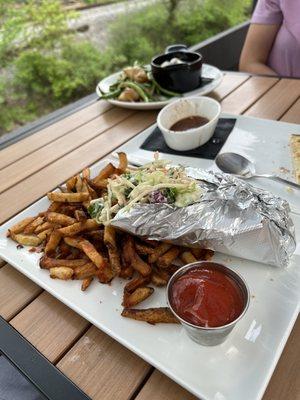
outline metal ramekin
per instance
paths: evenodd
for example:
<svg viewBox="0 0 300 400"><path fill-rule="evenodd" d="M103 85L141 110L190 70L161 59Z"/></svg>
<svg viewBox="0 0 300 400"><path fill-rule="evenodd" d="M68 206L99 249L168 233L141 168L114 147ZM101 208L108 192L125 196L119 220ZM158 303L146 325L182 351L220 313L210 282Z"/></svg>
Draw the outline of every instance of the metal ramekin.
<svg viewBox="0 0 300 400"><path fill-rule="evenodd" d="M207 261L201 261L197 262L191 263L182 267L175 272L169 281L167 287L167 301L170 308L173 313L183 326L191 339L199 344L206 346L214 346L223 343L236 324L245 314L248 308L250 299L250 294L249 289L244 279L237 273L231 269L221 264ZM181 276L189 270L198 268L208 267L223 272L234 280L240 288L244 299L244 308L241 314L233 321L228 324L218 327L201 327L188 322L180 317L173 308L170 299L171 292L173 283Z"/></svg>

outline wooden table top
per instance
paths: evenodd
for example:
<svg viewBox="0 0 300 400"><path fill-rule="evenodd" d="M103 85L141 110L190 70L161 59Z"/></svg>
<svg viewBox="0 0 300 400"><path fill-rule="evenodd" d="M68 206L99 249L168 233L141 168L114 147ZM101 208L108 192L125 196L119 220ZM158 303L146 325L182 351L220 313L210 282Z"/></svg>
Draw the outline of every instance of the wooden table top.
<svg viewBox="0 0 300 400"><path fill-rule="evenodd" d="M150 365L102 332L39 287L9 265L0 260L0 314L8 321L40 351L93 399L98 400L157 400L195 400L194 396L190 394ZM144 112L114 108L101 100L0 151L0 223L4 222L82 169L109 154L116 148L137 134L155 121L156 112ZM259 77L235 73L225 73L223 83L210 95L221 101L223 112L290 122L300 124L300 80L280 79L273 77ZM299 317L264 395L263 400L300 400L300 320Z"/></svg>

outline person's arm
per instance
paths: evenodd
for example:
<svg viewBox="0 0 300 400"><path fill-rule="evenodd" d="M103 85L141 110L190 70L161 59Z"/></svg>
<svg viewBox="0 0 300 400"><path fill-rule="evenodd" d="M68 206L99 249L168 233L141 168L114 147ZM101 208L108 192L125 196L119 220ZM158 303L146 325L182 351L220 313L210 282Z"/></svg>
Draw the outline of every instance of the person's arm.
<svg viewBox="0 0 300 400"><path fill-rule="evenodd" d="M250 25L240 59L239 68L240 71L248 72L256 74L272 75L276 75L278 74L267 65L267 60L275 38L280 27L280 24L254 24L256 23Z"/></svg>

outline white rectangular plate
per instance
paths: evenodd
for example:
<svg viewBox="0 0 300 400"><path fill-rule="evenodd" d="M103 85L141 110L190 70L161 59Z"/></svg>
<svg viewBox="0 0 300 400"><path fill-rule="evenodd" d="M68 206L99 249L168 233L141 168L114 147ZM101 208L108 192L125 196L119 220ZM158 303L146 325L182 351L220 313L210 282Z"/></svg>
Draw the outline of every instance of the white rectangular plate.
<svg viewBox="0 0 300 400"><path fill-rule="evenodd" d="M299 311L300 255L299 245L288 269L281 269L262 264L217 254L213 258L226 264L239 272L247 280L251 293L251 300L249 310L224 343L215 347L203 347L191 341L186 335L181 326L160 324L155 326L120 317L123 281L116 279L109 285L104 285L94 282L86 292L80 292L80 281L60 281L51 279L48 272L39 268L38 264L39 254L29 253L26 248L17 250L15 243L5 237L6 232L9 227L27 216L32 216L46 209L49 204L47 198L43 198L0 227L0 256L47 291L102 330L140 356L201 399L206 400L256 400L261 398L291 331ZM132 154L149 159L150 153L136 150L146 134L142 133L121 148ZM143 304L142 308L162 306L166 305L165 289L155 289L154 295ZM196 159L180 157L180 161L192 165L207 167L207 160L203 161ZM271 122L262 121L264 133L267 123L271 124L272 134L276 136L276 129L282 132L282 124L277 125ZM251 129L251 119L240 117L237 126L244 123L244 129ZM100 161L91 169L95 172L108 161ZM295 219L296 228L299 235L300 229L299 220ZM259 131L259 120L255 120L254 129ZM287 198L294 193L285 192ZM290 128L296 130L293 124ZM175 162L179 160L172 156Z"/></svg>

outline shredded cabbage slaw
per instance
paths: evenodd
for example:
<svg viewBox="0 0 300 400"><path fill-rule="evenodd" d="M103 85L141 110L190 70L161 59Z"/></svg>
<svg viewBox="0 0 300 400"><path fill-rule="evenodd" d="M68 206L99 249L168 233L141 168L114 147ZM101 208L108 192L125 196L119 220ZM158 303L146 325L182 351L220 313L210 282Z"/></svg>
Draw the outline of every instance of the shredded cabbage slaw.
<svg viewBox="0 0 300 400"><path fill-rule="evenodd" d="M91 216L100 224L108 225L120 209L128 210L136 204L147 203L164 203L172 205L176 207L184 207L195 202L199 201L202 192L196 180L188 177L185 172L183 167L177 166L168 166L169 162L165 160L159 160L157 155L155 161L144 165L134 170L127 170L123 175L114 175L112 178L108 179L107 192L102 198L96 199L91 201L88 210Z"/></svg>

